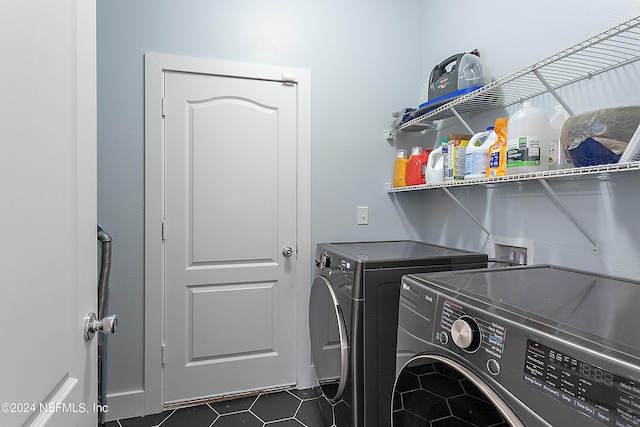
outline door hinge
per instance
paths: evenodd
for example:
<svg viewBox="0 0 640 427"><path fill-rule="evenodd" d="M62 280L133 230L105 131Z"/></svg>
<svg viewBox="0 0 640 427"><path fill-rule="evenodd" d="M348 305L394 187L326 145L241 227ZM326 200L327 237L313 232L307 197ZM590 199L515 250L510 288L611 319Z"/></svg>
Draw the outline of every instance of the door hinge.
<svg viewBox="0 0 640 427"><path fill-rule="evenodd" d="M291 74L284 74L283 73L282 78L283 85L288 86L293 86L295 83L295 76Z"/></svg>
<svg viewBox="0 0 640 427"><path fill-rule="evenodd" d="M165 221L162 222L162 227L161 231L162 235L162 241L165 241L165 232L166 228L165 225Z"/></svg>
<svg viewBox="0 0 640 427"><path fill-rule="evenodd" d="M162 100L162 117L165 117L166 115L166 98L163 97Z"/></svg>
<svg viewBox="0 0 640 427"><path fill-rule="evenodd" d="M166 363L165 354L166 345L164 344L162 344L161 347L161 363L164 365Z"/></svg>

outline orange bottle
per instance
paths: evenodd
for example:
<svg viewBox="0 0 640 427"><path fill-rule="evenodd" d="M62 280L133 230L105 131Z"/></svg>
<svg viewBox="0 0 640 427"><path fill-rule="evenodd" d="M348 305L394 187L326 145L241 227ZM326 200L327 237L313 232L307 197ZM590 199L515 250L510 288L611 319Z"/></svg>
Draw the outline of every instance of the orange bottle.
<svg viewBox="0 0 640 427"><path fill-rule="evenodd" d="M488 166L486 170L486 177L488 178L508 175L507 174L507 132L508 118L498 118L495 123L494 130L497 136L497 141L490 146L488 153Z"/></svg>
<svg viewBox="0 0 640 427"><path fill-rule="evenodd" d="M407 185L420 185L426 183L425 176L425 172L428 156L431 150L426 150L422 151L421 147L413 147L411 156L407 165L407 170L406 181Z"/></svg>
<svg viewBox="0 0 640 427"><path fill-rule="evenodd" d="M407 151L404 149L398 149L397 156L395 163L393 183L393 187L402 187L406 186L406 176L407 166L409 159L407 159Z"/></svg>

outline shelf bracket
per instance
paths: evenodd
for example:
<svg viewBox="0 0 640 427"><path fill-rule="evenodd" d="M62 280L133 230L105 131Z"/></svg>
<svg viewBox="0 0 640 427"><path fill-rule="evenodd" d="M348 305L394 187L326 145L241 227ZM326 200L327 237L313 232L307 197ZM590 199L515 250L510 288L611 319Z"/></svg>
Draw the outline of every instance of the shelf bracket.
<svg viewBox="0 0 640 427"><path fill-rule="evenodd" d="M491 233L485 228L461 202L445 187L442 187L442 189L457 205L461 207L470 218L487 234L487 239L490 240Z"/></svg>
<svg viewBox="0 0 640 427"><path fill-rule="evenodd" d="M549 92L567 112L572 116L576 115L575 114L564 100L560 96L550 84L543 77L538 69L534 69L533 72L536 76Z"/></svg>
<svg viewBox="0 0 640 427"><path fill-rule="evenodd" d="M450 110L454 115L467 130L472 135L476 133L473 130L462 117L457 111L454 107L450 107Z"/></svg>
<svg viewBox="0 0 640 427"><path fill-rule="evenodd" d="M579 222L575 217L564 205L560 200L556 194L544 178L538 178L538 180L542 185L559 208L569 219L582 233L592 245L592 252L597 255L599 251L597 242L593 239L587 231Z"/></svg>

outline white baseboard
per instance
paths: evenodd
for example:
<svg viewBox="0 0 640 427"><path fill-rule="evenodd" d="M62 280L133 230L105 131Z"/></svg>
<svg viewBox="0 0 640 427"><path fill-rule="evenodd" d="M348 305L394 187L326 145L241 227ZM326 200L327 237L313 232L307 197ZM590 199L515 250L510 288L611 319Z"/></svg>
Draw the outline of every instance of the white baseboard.
<svg viewBox="0 0 640 427"><path fill-rule="evenodd" d="M105 421L111 421L121 419L125 419L145 415L144 410L145 405L144 392L143 390L135 390L133 391L107 395L107 404L108 410L105 414Z"/></svg>

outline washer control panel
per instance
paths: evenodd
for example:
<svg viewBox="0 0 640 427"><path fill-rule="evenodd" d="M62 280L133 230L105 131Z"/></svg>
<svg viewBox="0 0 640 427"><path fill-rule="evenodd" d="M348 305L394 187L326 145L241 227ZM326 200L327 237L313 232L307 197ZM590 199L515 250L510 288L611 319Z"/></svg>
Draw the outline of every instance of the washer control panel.
<svg viewBox="0 0 640 427"><path fill-rule="evenodd" d="M454 344L459 348L469 353L481 351L490 356L500 359L504 353L504 349L506 333L506 327L493 321L484 320L477 315L470 314L461 304L449 299L443 299L440 322L441 330L438 340L443 343L442 334L449 334ZM445 340L448 342L448 336Z"/></svg>
<svg viewBox="0 0 640 427"><path fill-rule="evenodd" d="M625 427L640 426L640 383L623 377L602 368L583 361L565 353L531 340L527 340L525 357L523 381L550 396L595 419L608 426Z"/></svg>
<svg viewBox="0 0 640 427"><path fill-rule="evenodd" d="M462 316L453 322L451 326L451 335L454 343L460 348L469 352L474 352L479 348L481 341L481 335L478 323L471 316Z"/></svg>
<svg viewBox="0 0 640 427"><path fill-rule="evenodd" d="M578 424L586 426L640 427L640 363L633 363L638 356L594 341L569 329L560 328L556 323L550 325L542 315L527 316L527 312L496 299L494 304L460 292L459 288L444 286L437 282L424 284L410 278L403 278L399 321L399 329L404 327L403 342L398 341L399 357L408 351L433 353L463 361L465 366L484 380L494 381L504 392L508 404L521 409L523 414L532 414L527 425L564 426L579 420Z"/></svg>

